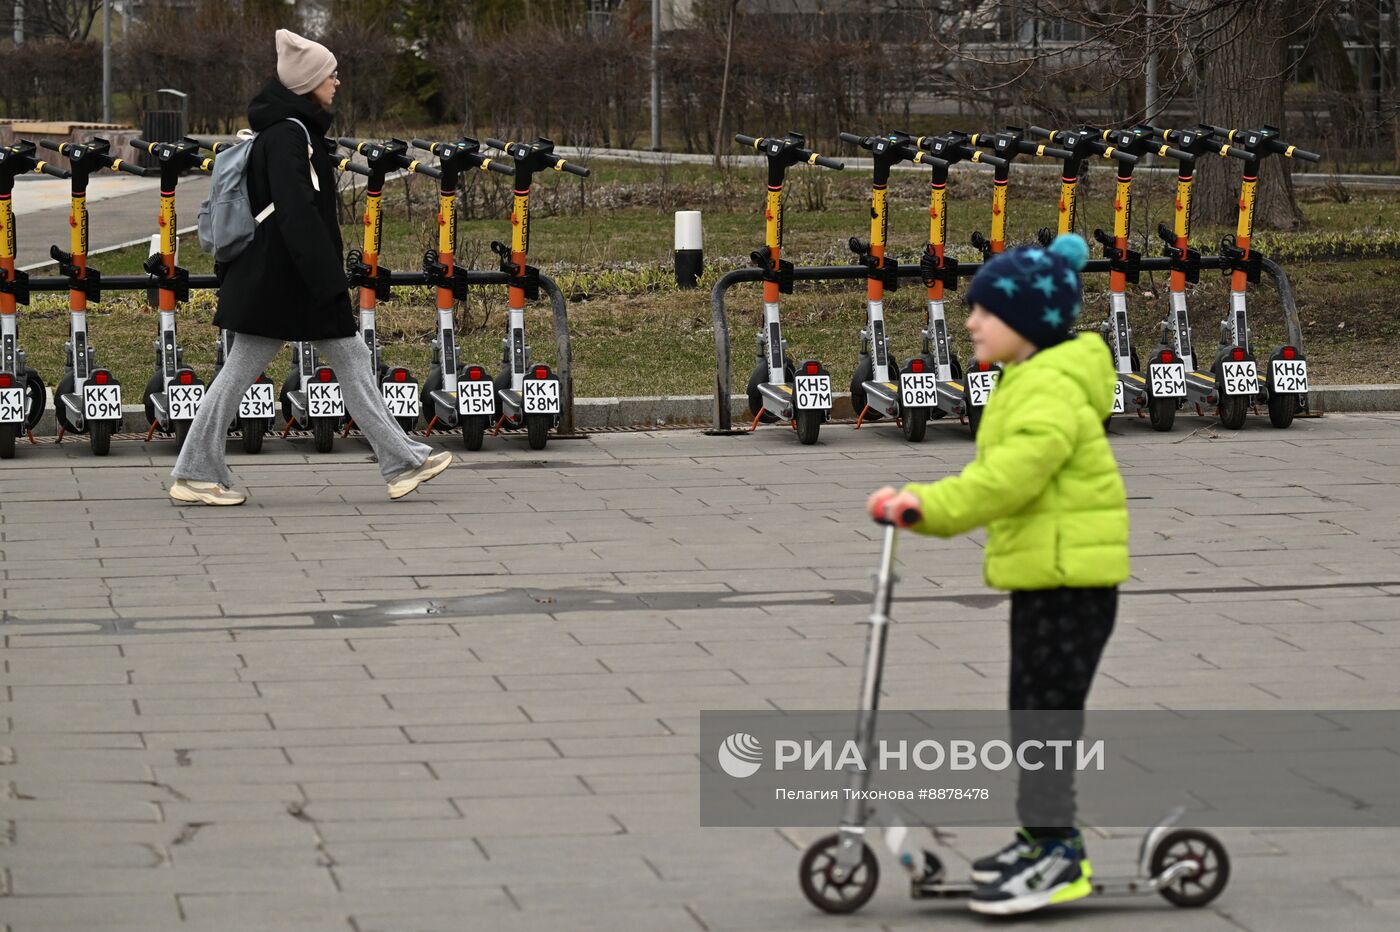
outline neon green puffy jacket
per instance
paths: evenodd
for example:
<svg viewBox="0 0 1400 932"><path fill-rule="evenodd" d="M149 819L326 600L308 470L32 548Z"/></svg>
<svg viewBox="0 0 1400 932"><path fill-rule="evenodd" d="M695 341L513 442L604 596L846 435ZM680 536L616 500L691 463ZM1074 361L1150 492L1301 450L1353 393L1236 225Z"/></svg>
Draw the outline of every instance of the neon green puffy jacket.
<svg viewBox="0 0 1400 932"><path fill-rule="evenodd" d="M1115 375L1110 355L1100 335L1085 334L1040 352L1023 363L1007 365L981 417L975 459L957 477L905 486L923 501L923 519L912 530L948 538L984 525L989 529L983 572L988 586L1009 590L1113 586L1128 578L1128 518L1124 486L1103 428L1113 406Z"/></svg>

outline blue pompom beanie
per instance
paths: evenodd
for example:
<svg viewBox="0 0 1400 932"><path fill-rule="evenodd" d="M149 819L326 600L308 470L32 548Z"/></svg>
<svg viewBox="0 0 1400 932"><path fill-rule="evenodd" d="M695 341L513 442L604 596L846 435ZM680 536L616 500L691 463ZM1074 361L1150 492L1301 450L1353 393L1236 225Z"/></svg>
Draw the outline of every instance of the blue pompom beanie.
<svg viewBox="0 0 1400 932"><path fill-rule="evenodd" d="M1067 340L1082 308L1082 291L1079 273L1088 258L1088 247L1082 237L1072 233L1059 235L1047 249L1037 246L1018 247L995 257L985 263L969 285L966 297L969 305L980 304L1037 347L1043 349Z"/></svg>

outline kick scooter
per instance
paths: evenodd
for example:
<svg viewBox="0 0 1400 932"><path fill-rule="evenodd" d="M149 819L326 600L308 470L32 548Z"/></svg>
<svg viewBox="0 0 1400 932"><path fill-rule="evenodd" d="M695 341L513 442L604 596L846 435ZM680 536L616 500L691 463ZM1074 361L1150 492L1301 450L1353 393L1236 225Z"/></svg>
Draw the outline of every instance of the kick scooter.
<svg viewBox="0 0 1400 932"><path fill-rule="evenodd" d="M983 254L984 260L1005 251L1007 211L1007 193L1011 163L1020 155L1030 155L1064 160L1073 157L1069 151L1026 139L1026 130L1012 126L1000 132L972 134L969 141L972 145L988 149L1006 164L995 166L990 234L989 239L978 230L971 235L971 244Z"/></svg>
<svg viewBox="0 0 1400 932"><path fill-rule="evenodd" d="M1077 219L1077 186L1087 158L1097 156L1115 161L1119 167L1114 209L1114 237L1110 238L1101 230L1094 230L1094 238L1103 245L1105 256L1110 259L1110 315L1104 326L1105 337L1115 358L1116 380L1112 413L1122 413L1130 396L1139 409L1148 406L1147 381L1139 374L1140 366L1136 353L1131 347L1131 333L1127 320L1126 286L1128 282L1137 283L1140 273L1140 253L1127 249L1132 171L1141 154L1148 150L1152 140L1132 133L1118 135L1091 127L1067 131L1051 131L1033 125L1028 131L1071 153L1071 158L1064 159L1057 234L1074 233ZM1162 410L1170 408L1174 417L1176 397L1163 396L1157 407ZM1037 235L1041 243L1047 247L1055 235L1043 228ZM1179 389L1179 395L1184 395L1184 386L1168 385L1167 390ZM1153 364L1164 364L1157 358Z"/></svg>
<svg viewBox="0 0 1400 932"><path fill-rule="evenodd" d="M461 176L467 170L494 171L512 176L511 168L481 153L479 141L465 136L457 142L435 143L415 138L411 144L438 157L440 185L437 250L423 253L423 270L436 289L437 334L433 340L432 366L423 387L423 413L426 423L425 436L435 429L450 430L460 426L466 450L480 451L495 408L495 386L484 365L471 364L459 368L460 349L455 339L454 306L467 297L466 270L455 263L457 225L456 204L457 187Z"/></svg>
<svg viewBox="0 0 1400 932"><path fill-rule="evenodd" d="M345 411L340 386L331 367L323 365L312 341L293 341L291 367L280 388L281 411L285 424L281 436L286 437L293 428L312 431L315 452L328 453L333 450L335 433L344 419ZM369 169L351 163L348 156L333 163L337 171L369 176ZM339 148L335 141L327 139L324 144L334 153Z"/></svg>
<svg viewBox="0 0 1400 932"><path fill-rule="evenodd" d="M529 143L506 141L488 137L484 143L502 152L512 162L514 175L511 244L492 242L491 247L501 260L500 269L509 276L508 329L503 345L502 369L495 380L496 396L500 403L495 433L503 427L514 430L524 427L531 450L545 449L549 431L558 421L561 411L561 393L559 379L547 365L533 362L525 337L525 301L537 299L539 290L539 270L527 264L530 226L529 201L534 173L550 169L588 177L587 167L568 162L554 154L554 142L541 136ZM468 381L475 381L468 366Z"/></svg>
<svg viewBox="0 0 1400 932"><path fill-rule="evenodd" d="M782 336L780 314L781 295L793 292L793 264L781 258L784 184L787 169L801 162L842 171L845 164L807 149L804 136L790 131L785 137L756 137L736 133L735 140L767 158L767 195L765 211L765 246L751 254L751 263L763 271L764 324L757 336L757 364L747 383L748 404L754 418L751 431L761 422L790 421L801 443L808 446L817 442L821 425L828 417L832 402L830 375L817 359L806 359L796 368L786 354L786 342Z"/></svg>
<svg viewBox="0 0 1400 932"><path fill-rule="evenodd" d="M947 230L946 188L950 165L963 160L1000 168L1008 164L1004 158L981 151L973 146L969 135L955 131L936 136L919 138L918 145L928 156L932 171L930 183L930 240L921 260L921 268L928 291L929 327L923 333L923 353L936 371L939 401L934 417L941 417L943 412L953 412L966 419L972 438L976 437L983 408L989 399L1000 373L999 367L972 359L965 374L948 346L944 290L955 290L958 284L958 262L945 254Z"/></svg>
<svg viewBox="0 0 1400 932"><path fill-rule="evenodd" d="M1169 306L1167 315L1160 324L1160 345L1155 355L1160 365L1178 363L1182 370L1164 370L1170 379L1180 374L1185 378L1185 402L1193 405L1199 415L1204 408L1219 409L1221 397L1217 375L1199 369L1187 309L1186 287L1199 281L1201 262L1200 252L1190 248L1191 196L1197 159L1210 154L1252 160L1252 156L1240 147L1222 145L1214 140L1209 129L1183 130L1163 130L1144 125L1141 130L1151 134L1154 144L1159 145L1158 154L1173 159L1173 153L1189 153L1193 159L1177 158L1178 173L1173 226L1158 223L1157 233L1163 244L1163 256L1172 260L1168 289ZM1169 430L1175 411L1155 412L1149 409L1153 427L1159 430ZM1155 365L1151 387L1155 391L1158 385Z"/></svg>
<svg viewBox="0 0 1400 932"><path fill-rule="evenodd" d="M870 241L864 242L853 236L848 245L868 271L865 327L860 334L860 354L850 385L852 409L857 413L857 425L889 416L897 421L906 440L917 443L924 439L931 409L937 402L936 373L929 371L928 361L922 356L915 357L902 369L891 353L886 336L883 299L885 291L895 291L898 285L898 262L885 254L888 231L887 190L891 166L906 161L922 162L925 158L912 137L903 133L890 133L865 137L843 132L840 139L872 152L874 167L871 203ZM899 385L893 381L892 373L899 373Z"/></svg>
<svg viewBox="0 0 1400 932"><path fill-rule="evenodd" d="M1194 829L1169 829L1182 813L1177 809L1143 835L1135 877L1092 880L1093 896L1139 896L1157 893L1178 907L1199 907L1215 899L1229 882L1230 861L1224 845L1210 833ZM799 884L808 901L826 913L852 914L871 899L879 882L879 861L865 837L875 811L868 799L872 770L860 767L850 768L850 791L838 832L820 838L808 847L799 866ZM883 665L892 619L890 614L895 579L896 527L886 523L882 551L876 575L854 739L863 760L877 759L876 729ZM950 880L940 858L926 849L920 858L904 851L907 829L893 825L885 830L885 840L909 873L911 897L915 899L959 899L972 895L974 884ZM912 524L919 516L916 508L904 516Z"/></svg>
<svg viewBox="0 0 1400 932"><path fill-rule="evenodd" d="M189 294L189 272L176 264L177 231L175 194L180 176L187 171L209 172L213 160L202 155L198 143L187 139L176 142L150 142L135 138L130 143L137 151L149 154L157 160L160 178L159 251L148 258L144 266L158 288L159 333L155 345L155 369L142 394L149 427L147 440L157 431L174 434L177 451L182 447L205 390L204 384L192 369L183 365L183 353L178 344L176 330L176 313L179 303L187 301Z"/></svg>
<svg viewBox="0 0 1400 932"><path fill-rule="evenodd" d="M145 177L147 172L133 163L110 155L110 141L96 137L83 144L63 143L41 140L39 145L68 159L71 177L70 252L65 252L57 245L51 245L50 254L69 283L70 336L65 346L66 370L55 391L55 411L60 441L66 432L87 433L93 455L104 456L109 454L111 437L122 423L120 382L111 371L98 365L87 329L87 302L101 302L101 273L88 264L89 220L86 204L86 193L90 174L106 168Z"/></svg>
<svg viewBox="0 0 1400 932"><path fill-rule="evenodd" d="M1236 234L1223 238L1219 254L1231 263L1231 295L1229 313L1221 325L1220 347L1215 364L1221 387L1220 419L1224 427L1235 430L1244 426L1247 408L1263 396L1268 408L1270 421L1275 428L1289 428L1308 391L1307 364L1300 348L1289 345L1278 347L1271 355L1268 369L1261 378L1258 372L1248 323L1246 294L1248 283L1260 281L1261 257L1251 249L1258 171L1263 160L1272 154L1319 163L1321 155L1296 148L1282 140L1279 129L1267 125L1258 130L1235 130L1205 125L1220 144L1241 148L1254 157L1244 164Z"/></svg>
<svg viewBox="0 0 1400 932"><path fill-rule="evenodd" d="M376 330L375 315L377 302L391 299L391 271L379 262L382 234L382 191L386 176L390 171L405 170L428 174L436 174L407 155L408 143L395 139L378 142L339 138L339 145L365 157L369 173L366 188L363 249L348 251L345 268L351 281L359 289L359 322L361 335L370 351L372 370L389 412L406 432L414 430L421 411L419 387L407 368L386 366L381 360L382 345ZM354 425L347 421L346 432Z"/></svg>
<svg viewBox="0 0 1400 932"><path fill-rule="evenodd" d="M21 140L10 146L0 148L0 459L14 458L16 439L22 430L33 443L32 429L42 415L47 402L44 382L38 374L27 366L25 353L18 342L17 305L29 303L28 274L15 268L16 228L12 205L12 192L16 176L32 172L67 178L69 173L35 157L35 144Z"/></svg>

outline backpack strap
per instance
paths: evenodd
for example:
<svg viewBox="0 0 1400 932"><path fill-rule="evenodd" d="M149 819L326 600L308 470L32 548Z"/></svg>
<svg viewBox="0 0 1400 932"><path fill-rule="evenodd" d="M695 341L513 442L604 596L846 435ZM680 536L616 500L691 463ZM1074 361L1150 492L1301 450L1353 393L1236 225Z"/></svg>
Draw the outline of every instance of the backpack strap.
<svg viewBox="0 0 1400 932"><path fill-rule="evenodd" d="M302 129L307 138L307 152L309 161L314 152L311 136L305 124L295 117L289 117L285 120L295 123ZM275 211L275 204L270 201L267 206L254 217L255 222L260 225L263 221ZM320 188L313 164L310 173L313 188L319 192Z"/></svg>

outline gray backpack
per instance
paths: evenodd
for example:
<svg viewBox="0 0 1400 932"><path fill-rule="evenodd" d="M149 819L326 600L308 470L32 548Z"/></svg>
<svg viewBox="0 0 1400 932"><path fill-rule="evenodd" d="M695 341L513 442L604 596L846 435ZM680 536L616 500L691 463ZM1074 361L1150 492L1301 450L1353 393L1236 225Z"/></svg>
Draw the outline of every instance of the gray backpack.
<svg viewBox="0 0 1400 932"><path fill-rule="evenodd" d="M252 212L247 183L247 167L255 134L240 134L242 141L217 153L212 173L209 197L201 204L198 214L198 237L201 245L217 262L226 263L240 255L252 241L259 224L275 211L272 202L255 216ZM300 126L307 137L308 151L311 152L311 135L301 120L289 117L290 121Z"/></svg>

